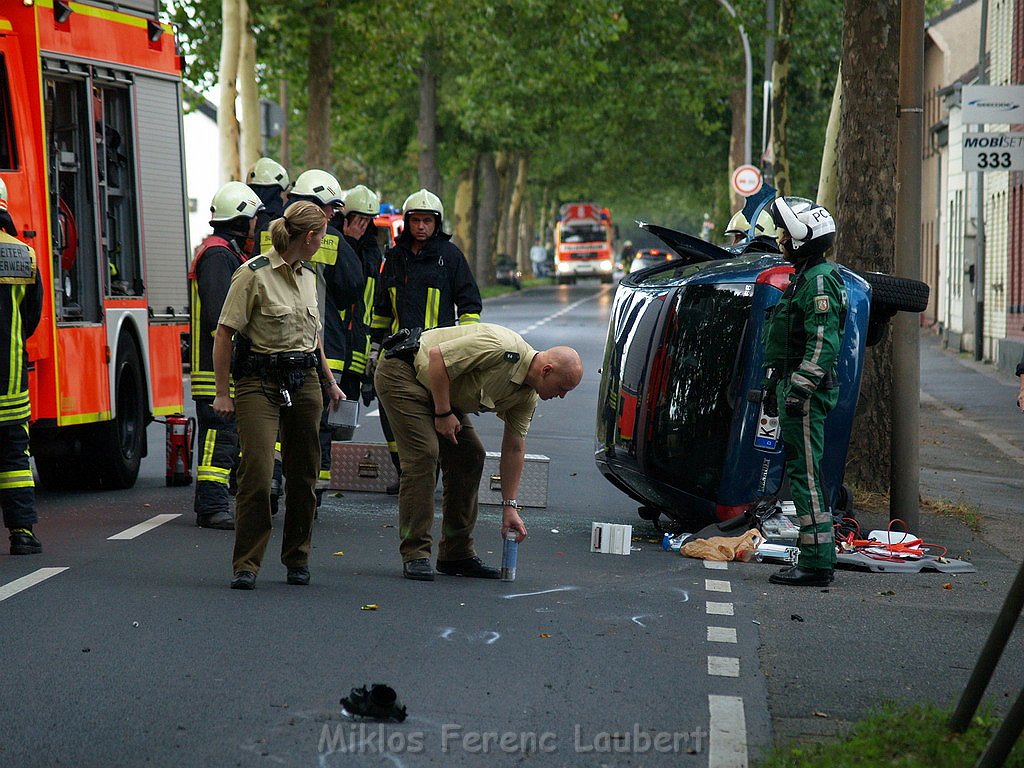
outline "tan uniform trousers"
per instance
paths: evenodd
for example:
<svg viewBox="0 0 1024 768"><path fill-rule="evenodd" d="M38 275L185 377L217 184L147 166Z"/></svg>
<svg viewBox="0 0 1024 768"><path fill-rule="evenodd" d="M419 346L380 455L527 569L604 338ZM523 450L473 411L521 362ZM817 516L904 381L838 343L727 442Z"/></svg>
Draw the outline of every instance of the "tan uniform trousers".
<svg viewBox="0 0 1024 768"><path fill-rule="evenodd" d="M434 498L438 464L442 472L442 535L438 548L438 561L457 560L474 556L473 534L478 512L478 491L485 458L484 446L468 418L463 416L457 445L441 437L434 428L433 403L430 393L416 380L413 366L398 359L382 359L377 366L375 384L379 398L387 412L401 459L401 481L399 497L400 551L404 562L430 557L432 540L431 531L434 514Z"/></svg>
<svg viewBox="0 0 1024 768"><path fill-rule="evenodd" d="M271 535L272 522L270 497L276 446L280 429L281 456L285 481L285 507L281 561L288 568L308 565L316 500L315 493L320 457L318 430L323 401L316 369L307 369L302 389L292 393L292 405L285 408L275 375L245 377L235 384L235 407L241 453L236 500L235 539L232 570L258 572Z"/></svg>

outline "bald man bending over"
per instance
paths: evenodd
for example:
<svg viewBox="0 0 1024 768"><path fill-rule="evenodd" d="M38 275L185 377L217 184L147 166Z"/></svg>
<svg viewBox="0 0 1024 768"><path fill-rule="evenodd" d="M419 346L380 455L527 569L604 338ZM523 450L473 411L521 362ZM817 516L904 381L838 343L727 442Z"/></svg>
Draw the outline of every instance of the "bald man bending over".
<svg viewBox="0 0 1024 768"><path fill-rule="evenodd" d="M525 439L538 399L562 398L579 384L583 370L578 352L564 345L536 352L519 334L496 324L483 323L423 331L418 348L379 361L375 376L376 391L391 421L402 462L399 511L403 575L412 580L434 581L430 559L437 466L443 475L443 522L437 557L437 571L449 575L498 579L501 571L482 562L474 550L473 534L478 512L477 495L486 452L467 414L492 411L504 422L500 467L503 510L501 536L514 529L520 542L527 534L516 498L525 458Z"/></svg>

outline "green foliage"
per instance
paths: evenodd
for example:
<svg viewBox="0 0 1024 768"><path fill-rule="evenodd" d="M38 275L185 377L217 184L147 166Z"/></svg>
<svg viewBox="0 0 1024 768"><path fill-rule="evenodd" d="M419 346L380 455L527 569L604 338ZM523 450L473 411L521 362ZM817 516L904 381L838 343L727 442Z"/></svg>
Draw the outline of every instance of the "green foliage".
<svg viewBox="0 0 1024 768"><path fill-rule="evenodd" d="M845 737L825 743L788 745L775 748L755 764L762 768L849 768L864 766L887 766L893 768L972 768L1001 722L988 708L980 711L965 734L950 734L949 729L950 711L931 704L920 704L907 707L888 702L853 726ZM1005 765L1012 768L1024 767L1024 746L1018 744Z"/></svg>

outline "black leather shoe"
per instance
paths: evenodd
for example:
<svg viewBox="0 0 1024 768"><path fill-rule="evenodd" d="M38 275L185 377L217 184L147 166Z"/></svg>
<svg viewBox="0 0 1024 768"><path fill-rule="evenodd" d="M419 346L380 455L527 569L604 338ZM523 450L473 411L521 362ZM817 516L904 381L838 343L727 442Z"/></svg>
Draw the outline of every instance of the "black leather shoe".
<svg viewBox="0 0 1024 768"><path fill-rule="evenodd" d="M235 526L233 516L228 512L222 511L211 514L197 516L197 527L225 530L234 530Z"/></svg>
<svg viewBox="0 0 1024 768"><path fill-rule="evenodd" d="M10 542L10 555L24 555L41 553L42 547L40 542L30 528L16 528L11 530L9 538Z"/></svg>
<svg viewBox="0 0 1024 768"><path fill-rule="evenodd" d="M430 563L430 560L426 558L422 558L403 562L403 575L406 579L429 581L434 581L435 575Z"/></svg>
<svg viewBox="0 0 1024 768"><path fill-rule="evenodd" d="M256 574L250 571L240 571L235 573L230 585L230 589L249 590L255 589Z"/></svg>
<svg viewBox="0 0 1024 768"><path fill-rule="evenodd" d="M310 573L308 567L303 566L301 567L290 567L287 571L287 583L291 585L308 585L310 582Z"/></svg>
<svg viewBox="0 0 1024 768"><path fill-rule="evenodd" d="M445 561L437 560L437 571L447 575L494 579L499 579L501 575L500 569L486 565L478 556L457 560Z"/></svg>
<svg viewBox="0 0 1024 768"><path fill-rule="evenodd" d="M822 587L829 586L834 578L833 570L804 568L797 566L791 566L769 576L770 583L797 586L811 586Z"/></svg>

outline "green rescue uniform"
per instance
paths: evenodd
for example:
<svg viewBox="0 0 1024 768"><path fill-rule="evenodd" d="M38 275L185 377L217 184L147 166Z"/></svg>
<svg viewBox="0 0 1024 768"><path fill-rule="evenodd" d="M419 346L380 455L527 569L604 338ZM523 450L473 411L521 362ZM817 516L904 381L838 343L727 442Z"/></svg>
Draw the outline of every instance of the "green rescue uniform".
<svg viewBox="0 0 1024 768"><path fill-rule="evenodd" d="M847 308L847 293L841 276L833 264L820 255L798 263L790 283L777 305L771 309L764 331L766 391L776 398L786 457L786 469L799 523L799 567L832 571L836 560L831 511L822 486L820 465L824 449L824 427L826 416L837 402L839 391L835 367L841 343ZM802 406L807 415L799 415Z"/></svg>

